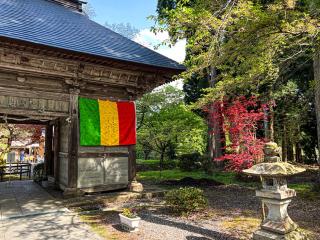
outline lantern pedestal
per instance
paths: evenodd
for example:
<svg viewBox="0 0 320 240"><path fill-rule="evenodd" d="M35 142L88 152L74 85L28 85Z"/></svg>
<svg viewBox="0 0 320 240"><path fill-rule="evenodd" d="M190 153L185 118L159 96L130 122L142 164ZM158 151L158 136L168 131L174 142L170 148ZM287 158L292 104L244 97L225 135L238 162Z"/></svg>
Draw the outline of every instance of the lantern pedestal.
<svg viewBox="0 0 320 240"><path fill-rule="evenodd" d="M295 190L287 188L285 182L285 185L267 186L263 187L267 187L261 190L257 190L256 194L267 207L268 211L268 215L261 225L261 229L255 232L253 236L254 240L293 239L297 239L290 237L297 234L289 234L295 231L299 227L292 220L289 216L287 210L288 205L290 204L291 200L296 194ZM280 182L284 183L284 180L275 179L263 179L263 185L265 185L268 180L273 180L270 182Z"/></svg>
<svg viewBox="0 0 320 240"><path fill-rule="evenodd" d="M262 190L256 190L256 196L260 198L262 202L267 207L268 211L267 217L261 224L261 228L253 234L253 240L300 240L307 239L305 235L297 230L299 226L295 223L294 223L288 214L287 209L292 199L292 198L296 196L296 191L287 187L287 182L285 178L281 177L267 177L265 175L262 179Z"/></svg>

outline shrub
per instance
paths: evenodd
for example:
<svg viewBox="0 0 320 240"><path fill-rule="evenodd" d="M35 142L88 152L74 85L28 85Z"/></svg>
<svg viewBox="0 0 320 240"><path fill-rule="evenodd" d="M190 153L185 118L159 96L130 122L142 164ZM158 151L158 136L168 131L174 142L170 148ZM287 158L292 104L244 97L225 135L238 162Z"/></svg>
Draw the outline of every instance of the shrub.
<svg viewBox="0 0 320 240"><path fill-rule="evenodd" d="M177 161L175 160L165 160L163 163L163 168L166 169L173 169L177 168Z"/></svg>
<svg viewBox="0 0 320 240"><path fill-rule="evenodd" d="M196 170L201 168L201 155L198 153L193 153L191 154L185 154L180 156L179 159L179 163L178 165L181 170L185 171L189 171Z"/></svg>
<svg viewBox="0 0 320 240"><path fill-rule="evenodd" d="M215 163L211 157L209 155L205 154L200 158L201 166L202 169L206 174L211 175L214 173L214 167L215 169L214 163Z"/></svg>
<svg viewBox="0 0 320 240"><path fill-rule="evenodd" d="M314 192L320 193L320 183L319 182L315 182L317 183L313 184L312 189L313 193Z"/></svg>
<svg viewBox="0 0 320 240"><path fill-rule="evenodd" d="M135 211L135 210L127 208L124 208L122 212L122 215L128 218L136 218L137 216L137 215Z"/></svg>
<svg viewBox="0 0 320 240"><path fill-rule="evenodd" d="M185 188L181 188L168 191L165 196L166 203L177 213L182 214L188 214L194 212L196 212L203 209L207 206L207 200L202 190L198 188L190 187L183 187Z"/></svg>

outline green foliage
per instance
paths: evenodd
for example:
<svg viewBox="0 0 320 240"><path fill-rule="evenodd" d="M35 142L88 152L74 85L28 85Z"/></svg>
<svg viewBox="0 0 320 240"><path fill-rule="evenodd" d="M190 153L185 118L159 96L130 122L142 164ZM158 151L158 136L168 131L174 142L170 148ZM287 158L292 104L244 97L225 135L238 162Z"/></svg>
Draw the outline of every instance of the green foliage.
<svg viewBox="0 0 320 240"><path fill-rule="evenodd" d="M302 161L306 163L315 163L317 158L315 150L317 146L316 121L314 102L314 96L312 84L313 80L313 69L312 61L304 57L299 59L292 64L298 69L300 70L293 73L289 72L287 79L284 78L275 84L275 90L273 93L273 97L276 102L276 105L274 109L275 122L274 126L275 132L275 138L276 142L282 143L284 157L291 161L294 160L290 149L294 146L302 149L304 154L304 159L295 159L298 161ZM298 67L303 63L303 67Z"/></svg>
<svg viewBox="0 0 320 240"><path fill-rule="evenodd" d="M197 75L193 75L188 79L185 80L184 84L183 89L185 93L185 101L187 104L191 104L196 102L198 100L205 95L206 92L203 90L209 87L208 78L206 77L198 77Z"/></svg>
<svg viewBox="0 0 320 240"><path fill-rule="evenodd" d="M168 30L172 43L180 39L187 38L189 57L186 62L189 68L183 77L189 78L196 74L200 76L208 73L208 69L213 66L219 71L217 82L208 97L213 98L218 98L227 94L242 95L249 93L267 93L271 90L274 83L283 76L291 62L307 53L311 53L319 42L318 29L319 20L313 12L306 12L310 7L302 9L299 3L297 8L288 10L287 6L281 1L248 1L244 0L236 1L213 1L200 0L192 1L191 0L179 1L172 7L165 7L155 19L158 24L158 31ZM305 6L315 6L316 1L309 1Z"/></svg>
<svg viewBox="0 0 320 240"><path fill-rule="evenodd" d="M123 215L128 218L136 218L137 216L135 212L134 211L134 210L128 208L124 208L122 212L122 216Z"/></svg>
<svg viewBox="0 0 320 240"><path fill-rule="evenodd" d="M193 151L203 152L205 146L204 135L205 126L203 120L189 110L184 105L180 105L164 109L163 109L149 117L144 127L140 128L138 132L138 142L144 141L142 144L146 144L146 140L151 145L152 149L160 153L164 153L168 149L170 145L174 144L178 154Z"/></svg>
<svg viewBox="0 0 320 240"><path fill-rule="evenodd" d="M5 124L0 124L0 165L6 164L5 163L5 159L6 155L10 152L11 145L13 141L17 141L18 140L22 142L27 142L25 143L30 144L34 142L39 141L42 133L42 130L43 126L39 125L14 124L13 124L3 123Z"/></svg>
<svg viewBox="0 0 320 240"><path fill-rule="evenodd" d="M138 159L137 162L137 170L140 171L148 171L159 170L160 166L160 160L146 160ZM178 164L178 161L176 160L164 160L162 164L162 169L173 169L177 168Z"/></svg>
<svg viewBox="0 0 320 240"><path fill-rule="evenodd" d="M138 133L138 148L142 149L143 151L148 149L158 153L161 160L164 160L166 154L172 156L169 158L173 158L178 155L195 152L203 153L205 151L206 143L205 138L206 130L206 126L203 119L188 109L183 102L183 93L182 91L171 86L167 86L159 90L143 96L137 103Z"/></svg>
<svg viewBox="0 0 320 240"><path fill-rule="evenodd" d="M193 153L189 154L184 154L179 157L179 165L178 165L180 169L184 171L188 171L197 170L201 168L201 155L198 153Z"/></svg>
<svg viewBox="0 0 320 240"><path fill-rule="evenodd" d="M271 0L233 1L179 0L171 1L158 0L158 15L154 17L157 25L153 31L168 31L170 35L170 45L181 39L187 39L187 57L185 63L189 69L180 76L185 79L186 102L195 103L195 107L201 107L211 101L226 98L233 98L240 95L247 96L254 95L264 102L275 100L274 128L276 133L275 139L283 145L283 149L288 149L289 159L293 160L293 148L297 149L297 160L301 162L301 151L305 154L304 162L314 162L316 158L315 150L317 143L315 125L313 86L312 60L314 53L320 47L320 0ZM211 88L204 90L207 86L199 84L212 76L210 83ZM212 69L216 71L216 75L211 74Z"/></svg>
<svg viewBox="0 0 320 240"><path fill-rule="evenodd" d="M179 180L186 177L191 177L195 179L201 179L205 178L214 180L220 182L224 184L230 184L239 183L236 178L236 174L231 172L216 172L213 174L208 175L203 171L199 170L195 171L182 171L178 169L173 169L175 170L166 170L162 171L162 175L160 179L160 176L159 171L152 171L138 172L138 179L141 180L155 181L155 182L163 180Z"/></svg>
<svg viewBox="0 0 320 240"><path fill-rule="evenodd" d="M205 196L204 195L203 190L197 188L191 187L184 187L186 188L181 188L168 191L165 196L166 203L176 212L180 214L188 214L190 213L199 211L204 209L207 205L207 200Z"/></svg>

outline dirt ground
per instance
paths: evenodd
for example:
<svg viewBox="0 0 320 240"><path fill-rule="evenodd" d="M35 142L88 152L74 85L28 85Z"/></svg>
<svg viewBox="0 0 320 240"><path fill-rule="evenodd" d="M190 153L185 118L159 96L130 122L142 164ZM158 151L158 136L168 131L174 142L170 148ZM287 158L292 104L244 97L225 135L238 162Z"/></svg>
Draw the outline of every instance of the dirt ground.
<svg viewBox="0 0 320 240"><path fill-rule="evenodd" d="M124 203L109 203L106 211L98 211L88 214L82 214L82 219L93 226L94 230L98 232L107 239L122 240L178 240L182 239L193 240L204 240L227 239L231 240L242 239L250 239L254 231L259 227L261 216L261 206L260 201L256 198L254 189L232 185L226 186L213 186L204 188L205 193L209 200L209 204L208 208L200 213L194 214L187 217L175 216L165 205L162 198L147 200L131 200ZM310 239L320 240L320 196L316 196L309 199L303 198L299 196L294 199L289 207L289 213L292 219L304 230L310 234ZM137 209L141 220L140 230L136 233L128 233L122 230L120 224L118 215L119 210L124 207L133 207Z"/></svg>

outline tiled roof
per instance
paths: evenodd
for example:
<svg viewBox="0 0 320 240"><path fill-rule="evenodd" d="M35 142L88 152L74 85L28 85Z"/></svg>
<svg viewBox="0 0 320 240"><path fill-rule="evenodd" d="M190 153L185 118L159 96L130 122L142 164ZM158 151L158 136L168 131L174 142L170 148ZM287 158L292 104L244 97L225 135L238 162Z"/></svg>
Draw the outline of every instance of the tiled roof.
<svg viewBox="0 0 320 240"><path fill-rule="evenodd" d="M81 53L112 59L137 63L159 67L179 70L183 70L185 67L172 60L138 44L90 20L85 16L77 12L46 0L0 0L0 36L29 42Z"/></svg>

